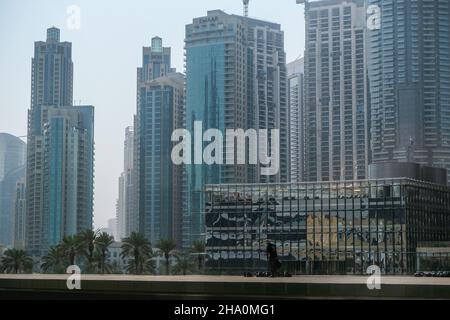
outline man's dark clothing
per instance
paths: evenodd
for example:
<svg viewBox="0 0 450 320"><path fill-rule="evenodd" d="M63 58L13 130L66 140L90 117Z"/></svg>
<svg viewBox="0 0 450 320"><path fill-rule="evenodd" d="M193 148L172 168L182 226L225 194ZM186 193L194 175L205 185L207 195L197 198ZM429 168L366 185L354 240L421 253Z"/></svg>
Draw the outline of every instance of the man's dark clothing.
<svg viewBox="0 0 450 320"><path fill-rule="evenodd" d="M268 266L270 271L273 276L277 274L277 271L279 267L279 265L276 248L272 243L268 243L266 250L268 259Z"/></svg>

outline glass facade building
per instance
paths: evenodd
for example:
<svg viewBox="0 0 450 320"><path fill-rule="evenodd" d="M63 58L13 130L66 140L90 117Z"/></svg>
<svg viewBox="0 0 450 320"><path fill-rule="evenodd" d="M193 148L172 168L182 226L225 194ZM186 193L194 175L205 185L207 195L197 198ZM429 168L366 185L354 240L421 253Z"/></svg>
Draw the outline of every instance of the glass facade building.
<svg viewBox="0 0 450 320"><path fill-rule="evenodd" d="M14 196L16 189L16 183L24 178L25 174L26 144L18 137L5 133L0 133L0 245L9 246L13 243L14 230L13 226L14 222Z"/></svg>
<svg viewBox="0 0 450 320"><path fill-rule="evenodd" d="M276 245L279 257L285 270L295 274L365 274L370 265L378 265L383 274L408 274L416 271L418 245L425 242L450 240L450 188L436 184L403 178L395 179L367 180L313 183L275 184L208 185L205 190L205 215L207 260L205 265L209 271L219 273L241 273L247 271L267 271L266 245L268 241Z"/></svg>
<svg viewBox="0 0 450 320"><path fill-rule="evenodd" d="M46 41L35 41L34 57L32 59L31 86L31 107L28 113L27 159L26 178L26 202L25 242L27 251L34 256L39 256L45 253L49 246L57 244L65 235L73 234L83 230L92 228L93 212L94 141L94 108L90 106L73 106L73 76L72 43L60 41L60 30L53 27L48 29Z"/></svg>
<svg viewBox="0 0 450 320"><path fill-rule="evenodd" d="M43 193L41 234L41 249L43 253L51 246L57 245L65 236L74 235L84 230L91 230L93 225L94 141L94 106L73 106L61 107L42 107L43 131Z"/></svg>
<svg viewBox="0 0 450 320"><path fill-rule="evenodd" d="M163 42L162 38L158 37L153 37L151 41L151 47L143 47L142 52L142 66L137 69L137 77L138 83L141 83L165 76L170 73L175 72L175 69L171 68L171 47L163 47Z"/></svg>
<svg viewBox="0 0 450 320"><path fill-rule="evenodd" d="M138 121L136 133L140 142L137 146L138 158L136 159L138 176L139 216L139 230L155 246L160 239L173 239L179 243L179 224L182 208L182 167L174 165L171 159L171 152L175 143L171 141L171 135L174 130L183 126L184 76L178 73L173 73L166 76L140 84L138 88Z"/></svg>
<svg viewBox="0 0 450 320"><path fill-rule="evenodd" d="M179 247L181 240L182 184L182 167L174 165L171 159L171 152L175 143L170 140L173 130L184 127L184 75L175 71L171 66L171 47L163 47L163 40L158 37L152 37L151 47L143 47L142 66L137 69L137 108L134 126L134 135L132 179L132 187L125 191L126 195L134 192L134 196L126 196L130 203L126 220L128 233L139 230L154 246L162 239L173 239ZM128 163L130 159L126 157L124 163Z"/></svg>
<svg viewBox="0 0 450 320"><path fill-rule="evenodd" d="M204 201L202 190L206 184L221 183L276 182L289 181L289 152L288 148L289 132L287 97L287 79L283 32L278 24L235 15L231 15L219 10L208 11L207 16L193 19L192 23L186 26L185 52L186 58L186 129L193 134L195 121L200 121L204 131L214 128L219 130L225 135L225 129L280 129L280 169L278 175L264 176L259 174L259 165L226 164L222 165L207 165L195 164L186 166L186 201L183 217L183 246L187 248L204 233L204 222L201 213Z"/></svg>

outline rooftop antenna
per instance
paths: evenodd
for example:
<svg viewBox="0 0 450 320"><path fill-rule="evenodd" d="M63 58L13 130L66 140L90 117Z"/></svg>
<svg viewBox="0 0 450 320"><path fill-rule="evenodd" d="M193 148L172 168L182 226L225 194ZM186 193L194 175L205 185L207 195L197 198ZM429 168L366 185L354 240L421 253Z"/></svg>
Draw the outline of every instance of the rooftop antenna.
<svg viewBox="0 0 450 320"><path fill-rule="evenodd" d="M251 0L243 0L244 10L244 16L247 17L248 17L249 1Z"/></svg>

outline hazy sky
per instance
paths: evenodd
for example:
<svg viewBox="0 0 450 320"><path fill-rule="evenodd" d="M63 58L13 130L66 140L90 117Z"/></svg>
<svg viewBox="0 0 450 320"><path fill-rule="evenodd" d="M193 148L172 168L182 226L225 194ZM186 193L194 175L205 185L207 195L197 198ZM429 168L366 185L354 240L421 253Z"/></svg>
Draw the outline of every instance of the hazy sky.
<svg viewBox="0 0 450 320"><path fill-rule="evenodd" d="M206 15L208 10L221 9L228 13L242 14L242 0L236 0L101 0L0 0L0 131L19 136L26 135L27 110L30 106L31 62L35 41L45 40L47 27L55 26L61 29L61 41L72 41L74 69L74 101L95 106L95 139L96 145L95 168L95 186L94 223L96 228L106 226L108 219L115 217L115 207L118 191L117 180L123 165L123 143L125 127L131 125L136 106L136 68L140 65L142 47L150 45L151 38L156 35L163 37L163 45L172 47L172 62L178 71L183 71L184 28L193 18ZM303 7L295 4L296 0L250 0L250 17L280 23L285 33L285 44L288 62L302 55L304 47L304 28ZM81 30L69 30L67 26L67 6L76 5L81 9Z"/></svg>

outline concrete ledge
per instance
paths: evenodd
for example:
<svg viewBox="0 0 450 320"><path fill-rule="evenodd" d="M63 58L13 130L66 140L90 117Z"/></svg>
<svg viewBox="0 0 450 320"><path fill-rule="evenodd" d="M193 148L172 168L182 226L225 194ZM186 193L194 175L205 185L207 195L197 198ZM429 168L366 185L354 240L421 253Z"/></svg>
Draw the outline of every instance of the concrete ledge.
<svg viewBox="0 0 450 320"><path fill-rule="evenodd" d="M211 299L308 299L316 298L329 299L450 299L450 278L382 277L381 290L369 290L366 285L367 277L347 276L303 276L288 278L250 278L227 276L173 276L81 275L81 291L71 291L66 288L67 275L48 275L34 274L32 275L0 275L0 299L14 298L38 299L50 297L63 299L78 298L131 298L190 299L194 298Z"/></svg>

